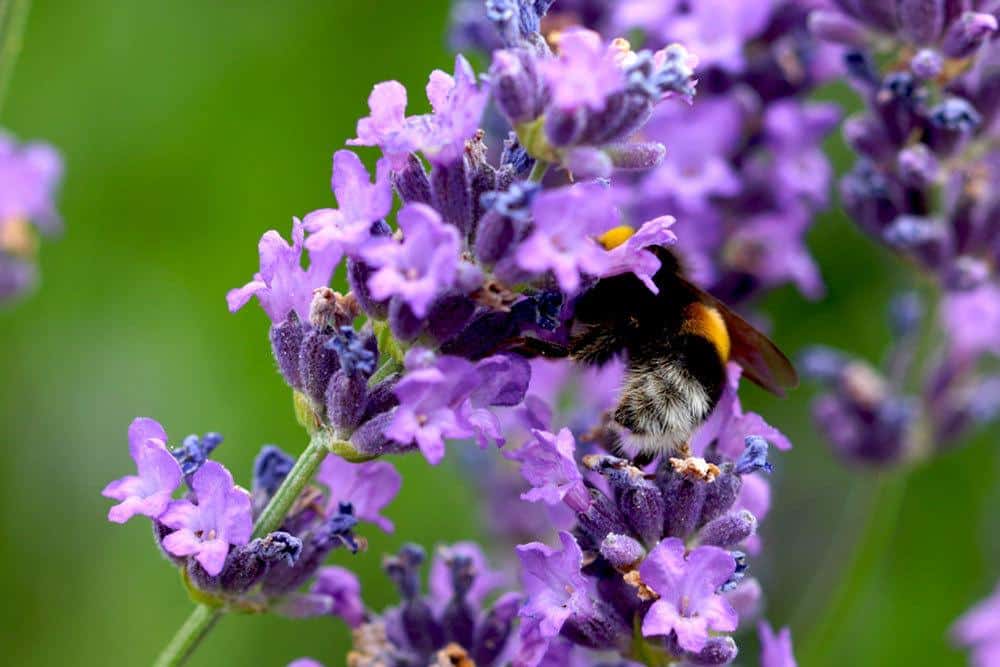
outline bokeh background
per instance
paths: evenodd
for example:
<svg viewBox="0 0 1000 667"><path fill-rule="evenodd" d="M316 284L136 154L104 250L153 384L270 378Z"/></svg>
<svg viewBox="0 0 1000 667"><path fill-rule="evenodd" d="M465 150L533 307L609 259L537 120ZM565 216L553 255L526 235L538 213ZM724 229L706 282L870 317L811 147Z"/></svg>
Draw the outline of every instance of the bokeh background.
<svg viewBox="0 0 1000 667"><path fill-rule="evenodd" d="M372 83L393 77L407 85L418 108L427 73L451 63L445 39L448 3L381 0L198 2L36 2L2 124L23 138L45 138L63 150L68 169L60 206L68 225L63 239L42 246L43 285L29 299L0 313L0 600L0 638L8 665L139 665L148 663L191 609L175 571L154 553L146 524L109 525L101 487L130 469L124 432L134 415L155 416L177 442L188 433L218 430L227 437L217 456L247 485L251 460L263 442L299 452L306 441L292 414L289 394L272 367L263 312L254 306L234 316L225 311L225 290L245 282L257 267L256 240L269 227L288 233L291 217L330 204L330 156L352 133ZM902 478L843 469L809 426L807 389L782 402L751 392L747 402L789 433L797 448L776 460L774 511L762 529L770 549L753 563L769 597L768 617L796 632L802 665L961 665L965 658L948 645L945 628L967 605L986 594L999 575L1000 450L994 430ZM810 240L829 286L822 302L808 303L788 288L765 303L781 343L792 351L815 341L841 345L877 361L888 341L883 308L888 294L911 280L906 269L865 241L835 210L819 223ZM367 600L378 609L395 597L379 570L380 556L408 539L426 544L482 536L482 522L473 509L477 484L447 463L435 469L414 455L398 462L405 479L402 495L387 511L399 527L392 537L371 534L371 551L356 557L337 552L335 560L361 572ZM283 665L302 654L341 665L349 636L333 618L294 622L266 615L225 618L191 662L195 665ZM841 172L849 159L838 138L829 146ZM867 529L869 547L856 557L853 544ZM757 664L752 639L740 662ZM824 94L851 103L842 88ZM853 563L855 576L840 576Z"/></svg>

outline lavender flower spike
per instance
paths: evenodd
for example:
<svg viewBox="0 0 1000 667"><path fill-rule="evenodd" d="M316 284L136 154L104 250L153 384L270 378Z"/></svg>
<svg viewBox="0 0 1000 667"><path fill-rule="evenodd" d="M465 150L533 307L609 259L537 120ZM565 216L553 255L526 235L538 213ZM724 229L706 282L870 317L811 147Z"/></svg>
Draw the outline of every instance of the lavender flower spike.
<svg viewBox="0 0 1000 667"><path fill-rule="evenodd" d="M221 572L231 545L245 544L250 538L252 531L252 519L251 500L249 493L234 484L232 476L222 465L214 461L207 461L193 476L191 484L197 503L186 500L174 501L160 519L161 523L175 530L163 539L163 546L169 553L179 556L193 555L209 575L216 576Z"/></svg>
<svg viewBox="0 0 1000 667"><path fill-rule="evenodd" d="M704 648L709 639L709 631L730 632L736 630L738 617L728 600L717 592L733 575L736 569L735 560L730 553L717 547L700 546L686 556L683 541L677 538L668 538L656 546L639 568L643 583L660 596L645 615L642 625L642 635L647 636L669 635L673 631L681 648L697 653Z"/></svg>
<svg viewBox="0 0 1000 667"><path fill-rule="evenodd" d="M274 230L266 232L259 241L260 268L252 280L242 287L230 290L226 297L230 312L235 312L243 307L255 295L274 325L283 322L291 312L295 312L301 322L308 321L314 288L327 286L341 257L340 249L332 245L320 250L310 250L309 255L310 264L308 269L301 268L301 258L305 233L303 223L297 218L293 218L292 242L291 246Z"/></svg>
<svg viewBox="0 0 1000 667"><path fill-rule="evenodd" d="M129 427L128 432L130 454L137 467L138 474L126 476L107 485L101 494L121 502L109 509L108 520L118 523L124 523L137 514L155 519L160 517L168 507L173 493L180 485L183 475L180 465L166 446L167 436L162 426L152 418L136 418Z"/></svg>

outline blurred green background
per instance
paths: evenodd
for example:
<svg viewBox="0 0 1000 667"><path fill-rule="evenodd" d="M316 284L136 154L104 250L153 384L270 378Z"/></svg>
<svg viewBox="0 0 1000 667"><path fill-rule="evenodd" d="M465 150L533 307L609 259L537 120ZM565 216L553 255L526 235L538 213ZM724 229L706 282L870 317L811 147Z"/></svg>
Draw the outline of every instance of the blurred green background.
<svg viewBox="0 0 1000 667"><path fill-rule="evenodd" d="M153 552L148 526L139 520L122 527L104 521L109 503L98 494L106 482L131 470L124 432L134 415L155 416L177 442L187 433L220 430L227 438L217 456L247 485L251 459L263 442L299 452L306 439L293 418L288 392L272 368L263 313L254 306L234 316L225 311L224 292L246 281L257 267L256 240L272 226L287 235L292 217L329 204L330 156L352 133L372 83L393 77L408 86L418 107L428 71L451 63L444 39L448 5L442 1L128 2L93 0L85 3L35 2L2 125L24 138L44 138L63 150L68 170L59 206L68 224L63 239L43 245L41 290L0 316L0 436L4 457L0 472L0 636L10 665L136 665L148 663L191 609L175 571ZM866 559L803 665L959 665L964 656L948 647L944 629L973 601L987 593L1000 571L1000 541L995 534L1000 454L994 432L912 473L904 488L898 479L879 486L874 474L842 469L809 427L806 389L782 403L753 393L747 401L791 435L797 449L778 458L773 512L763 530L769 549L754 565L770 598L768 615L775 624L791 624L803 645L867 519L866 497L877 488L902 494L898 521L889 516L879 557ZM780 341L792 351L816 341L846 346L876 361L888 342L882 306L892 289L906 283L906 272L864 240L836 213L819 223L811 240L830 288L825 301L808 304L789 289L767 302ZM405 480L401 497L387 510L399 528L394 536L374 535L368 554L335 557L360 571L368 602L377 608L394 598L379 570L380 555L408 539L426 544L482 535L480 520L470 509L476 480L462 479L453 467L431 468L416 456L397 461ZM282 665L304 654L342 665L348 634L335 620L292 621L259 616L225 618L191 662L195 665ZM842 170L848 157L835 139L830 146ZM750 642L742 663L757 664Z"/></svg>

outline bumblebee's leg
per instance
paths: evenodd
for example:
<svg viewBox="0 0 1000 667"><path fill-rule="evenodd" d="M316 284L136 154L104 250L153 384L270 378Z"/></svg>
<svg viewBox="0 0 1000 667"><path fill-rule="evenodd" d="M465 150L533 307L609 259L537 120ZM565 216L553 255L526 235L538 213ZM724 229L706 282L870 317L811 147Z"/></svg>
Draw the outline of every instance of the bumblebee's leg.
<svg viewBox="0 0 1000 667"><path fill-rule="evenodd" d="M640 452L633 457L631 461L632 465L639 468L643 468L648 465L657 457L658 453L656 452L647 450L647 451Z"/></svg>
<svg viewBox="0 0 1000 667"><path fill-rule="evenodd" d="M535 358L539 357L550 358L565 358L569 356L569 348L561 344L532 337L518 337L506 341L503 346L503 350L517 354L526 358Z"/></svg>

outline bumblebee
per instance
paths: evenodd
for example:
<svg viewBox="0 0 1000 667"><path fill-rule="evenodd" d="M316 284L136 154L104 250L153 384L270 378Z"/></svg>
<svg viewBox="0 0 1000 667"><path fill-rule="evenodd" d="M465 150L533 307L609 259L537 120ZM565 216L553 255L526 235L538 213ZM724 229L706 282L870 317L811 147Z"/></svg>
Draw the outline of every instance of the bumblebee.
<svg viewBox="0 0 1000 667"><path fill-rule="evenodd" d="M625 449L639 452L635 457L647 459L657 454L675 452L687 455L690 438L716 407L726 382L726 363L732 361L743 367L743 376L780 397L798 383L796 372L786 356L763 334L727 306L685 278L677 257L665 247L649 248L662 263L653 280L659 291L655 295L631 273L599 280L577 298L568 328L568 344L555 344L535 338L522 338L517 347L526 356L568 357L580 363L601 365L616 357L624 356L626 372L620 397L611 417Z"/></svg>

